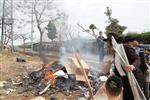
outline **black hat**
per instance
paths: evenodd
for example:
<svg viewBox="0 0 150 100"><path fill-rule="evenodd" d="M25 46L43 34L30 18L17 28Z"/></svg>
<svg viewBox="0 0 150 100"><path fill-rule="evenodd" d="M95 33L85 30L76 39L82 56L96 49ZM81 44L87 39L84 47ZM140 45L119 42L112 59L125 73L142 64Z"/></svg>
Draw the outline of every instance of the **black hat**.
<svg viewBox="0 0 150 100"><path fill-rule="evenodd" d="M124 43L132 42L136 40L137 39L127 36L124 38Z"/></svg>

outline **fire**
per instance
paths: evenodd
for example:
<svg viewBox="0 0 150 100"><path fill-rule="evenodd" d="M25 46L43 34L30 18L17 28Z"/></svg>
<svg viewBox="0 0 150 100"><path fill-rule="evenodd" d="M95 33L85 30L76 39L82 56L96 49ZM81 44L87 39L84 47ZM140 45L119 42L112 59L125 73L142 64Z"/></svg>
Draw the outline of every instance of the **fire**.
<svg viewBox="0 0 150 100"><path fill-rule="evenodd" d="M44 79L43 82L46 83L50 80L51 81L51 85L54 87L55 87L57 75L54 75L54 72L48 70L49 67L52 67L50 66L54 64L58 62L57 61L53 61L48 63L44 65L43 65L45 73Z"/></svg>
<svg viewBox="0 0 150 100"><path fill-rule="evenodd" d="M56 81L57 76L56 75L55 76L53 72L49 71L47 71L44 78L46 80L44 81L49 81L50 80L51 81L51 85L54 87L55 87Z"/></svg>

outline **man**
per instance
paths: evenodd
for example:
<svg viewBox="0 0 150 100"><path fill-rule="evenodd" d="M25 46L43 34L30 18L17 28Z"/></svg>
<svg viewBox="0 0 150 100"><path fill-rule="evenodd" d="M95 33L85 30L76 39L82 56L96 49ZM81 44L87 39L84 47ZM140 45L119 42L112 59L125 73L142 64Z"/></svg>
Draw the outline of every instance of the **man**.
<svg viewBox="0 0 150 100"><path fill-rule="evenodd" d="M129 63L129 65L125 66L120 65L119 67L118 61L116 61L117 60L118 60L120 59L116 59L120 56L117 57L117 55L115 55L115 64L113 65L115 65L114 70L115 75L119 76L122 79L123 83L123 100L134 100L133 94L131 89L129 81L127 76L127 72L133 72L134 75L140 86L142 87L143 78L142 80L143 75L141 70L140 68L141 60L140 62L140 57L137 55L135 50L133 44L134 39L130 38L126 37L128 38L125 38L125 42L124 45L125 52L127 56Z"/></svg>
<svg viewBox="0 0 150 100"><path fill-rule="evenodd" d="M139 47L140 45L138 41L136 40L133 41L133 46L137 54L140 56L141 60L140 68L143 74L143 80L144 78L143 87L143 91L147 100L149 100L149 81L150 83L149 79L150 81L149 73L149 69L147 63L146 65L147 61L145 55L144 49Z"/></svg>
<svg viewBox="0 0 150 100"><path fill-rule="evenodd" d="M148 70L148 66L147 68L145 57L144 48L140 48L140 43L135 39L133 39L133 43L131 44L133 44L133 48L134 48L138 56L139 54L141 61L140 68L144 75L144 73Z"/></svg>
<svg viewBox="0 0 150 100"><path fill-rule="evenodd" d="M133 43L133 47L138 55L139 55L140 51L140 47L138 46L140 46L140 42L135 39L134 39Z"/></svg>
<svg viewBox="0 0 150 100"><path fill-rule="evenodd" d="M146 51L146 60L148 65L150 65L150 49L149 47Z"/></svg>
<svg viewBox="0 0 150 100"><path fill-rule="evenodd" d="M99 35L97 39L98 46L99 54L99 58L100 62L102 62L104 58L104 40L103 42L104 39L102 31L101 32L100 30Z"/></svg>
<svg viewBox="0 0 150 100"><path fill-rule="evenodd" d="M120 100L121 95L123 88L123 83L121 79L119 77L115 76L110 76L105 83L104 89L103 89L106 94L108 98L108 100Z"/></svg>
<svg viewBox="0 0 150 100"><path fill-rule="evenodd" d="M147 70L144 74L145 81L143 82L145 82L144 85L144 93L147 99L148 100L150 96L150 49L149 47L146 51L146 56L145 54L146 58L145 56L146 60L145 58L146 64L148 68Z"/></svg>

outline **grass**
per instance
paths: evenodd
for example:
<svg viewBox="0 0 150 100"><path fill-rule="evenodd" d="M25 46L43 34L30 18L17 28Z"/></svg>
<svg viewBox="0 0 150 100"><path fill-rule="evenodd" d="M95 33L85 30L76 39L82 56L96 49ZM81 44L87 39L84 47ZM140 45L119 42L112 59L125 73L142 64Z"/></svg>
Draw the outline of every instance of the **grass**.
<svg viewBox="0 0 150 100"><path fill-rule="evenodd" d="M0 80L6 80L10 78L16 76L14 75L25 73L26 71L26 67L30 65L33 65L29 63L33 62L37 62L39 61L38 57L35 56L35 57L30 56L22 54L17 52L13 52L13 53L10 51L4 50L6 51L0 52ZM26 60L28 62L24 63L20 63L16 62L16 58L19 57L20 57Z"/></svg>
<svg viewBox="0 0 150 100"><path fill-rule="evenodd" d="M3 61L12 61L18 57L20 57L26 60L31 61L35 58L37 57L34 57L22 54L17 52L13 52L13 53L10 51L4 51L0 53L0 62Z"/></svg>

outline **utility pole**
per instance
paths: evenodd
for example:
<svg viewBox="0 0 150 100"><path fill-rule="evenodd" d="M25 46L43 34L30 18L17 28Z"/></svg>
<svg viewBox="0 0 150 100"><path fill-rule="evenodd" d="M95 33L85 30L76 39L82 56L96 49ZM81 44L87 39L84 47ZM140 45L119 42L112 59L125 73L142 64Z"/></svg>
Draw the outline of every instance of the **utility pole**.
<svg viewBox="0 0 150 100"><path fill-rule="evenodd" d="M13 0L3 0L3 5L2 20L2 26L1 41L1 51L3 51L4 47L4 37L6 33L12 34L11 35L11 42L12 52L13 50Z"/></svg>
<svg viewBox="0 0 150 100"><path fill-rule="evenodd" d="M13 38L13 0L11 0L11 22L12 20L11 25L11 51L13 52L14 51L14 47L13 42L14 41Z"/></svg>
<svg viewBox="0 0 150 100"><path fill-rule="evenodd" d="M3 0L3 6L2 19L2 27L1 40L1 51L3 51L4 43L3 45L4 37L4 24L5 16L4 18L5 14L5 0Z"/></svg>
<svg viewBox="0 0 150 100"><path fill-rule="evenodd" d="M31 18L31 50L33 50L33 8L34 4L33 6L33 0L32 1L32 11L31 15L32 13Z"/></svg>

